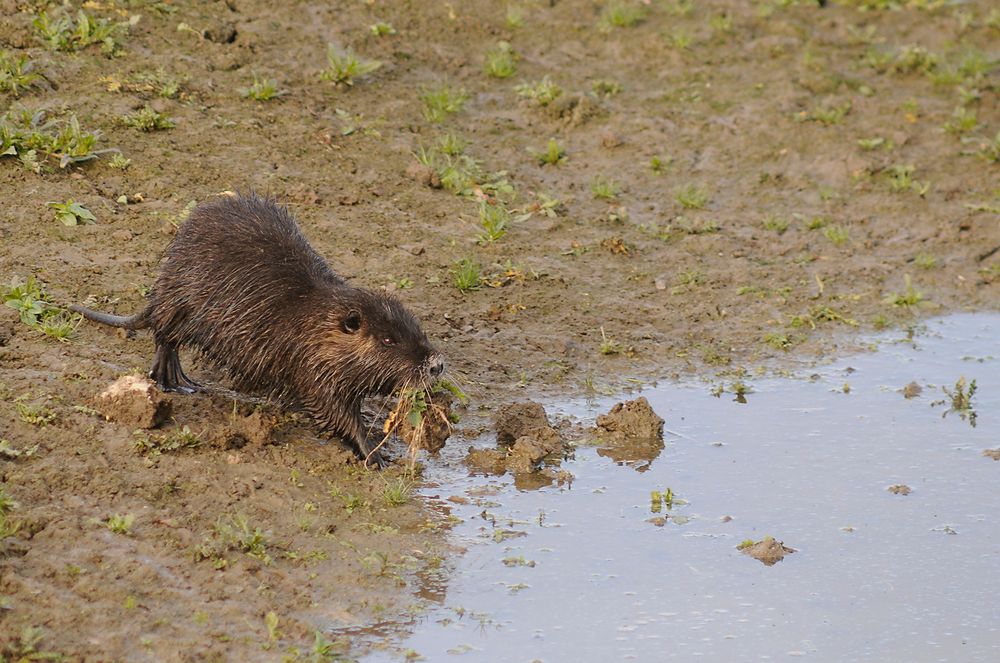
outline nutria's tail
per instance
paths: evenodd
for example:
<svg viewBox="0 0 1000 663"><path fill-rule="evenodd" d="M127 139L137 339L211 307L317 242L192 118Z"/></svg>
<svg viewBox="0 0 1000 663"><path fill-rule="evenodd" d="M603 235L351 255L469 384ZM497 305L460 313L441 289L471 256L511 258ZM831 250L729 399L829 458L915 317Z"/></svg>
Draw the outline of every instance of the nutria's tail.
<svg viewBox="0 0 1000 663"><path fill-rule="evenodd" d="M148 309L130 316L120 316L92 310L82 306L76 305L70 305L69 309L82 315L86 318L93 321L110 326L124 328L130 330L137 330L146 328L150 326L150 322L148 318Z"/></svg>

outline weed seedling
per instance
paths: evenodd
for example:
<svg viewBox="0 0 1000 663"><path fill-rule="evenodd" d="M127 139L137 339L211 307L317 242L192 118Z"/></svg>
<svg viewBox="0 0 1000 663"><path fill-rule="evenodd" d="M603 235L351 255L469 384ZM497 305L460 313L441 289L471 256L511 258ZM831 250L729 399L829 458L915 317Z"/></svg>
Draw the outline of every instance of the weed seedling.
<svg viewBox="0 0 1000 663"><path fill-rule="evenodd" d="M134 522L135 518L134 514L113 514L106 519L104 523L108 530L116 534L127 535L130 533L130 529Z"/></svg>
<svg viewBox="0 0 1000 663"><path fill-rule="evenodd" d="M60 168L93 159L111 150L95 150L94 148L100 136L100 131L90 132L83 131L75 115L65 121L49 120L44 110L34 111L22 110L17 112L9 111L0 117L0 156L24 154L33 150L58 160Z"/></svg>
<svg viewBox="0 0 1000 663"><path fill-rule="evenodd" d="M485 71L488 76L501 79L508 78L516 73L516 61L517 57L510 44L505 41L499 41L497 46L489 50L486 55L485 66Z"/></svg>
<svg viewBox="0 0 1000 663"><path fill-rule="evenodd" d="M461 292L465 293L479 288L481 276L481 269L478 263L472 258L463 258L455 262L450 271L453 279L454 286Z"/></svg>
<svg viewBox="0 0 1000 663"><path fill-rule="evenodd" d="M514 5L508 5L506 9L505 18L505 23L508 29L514 30L523 27L524 23L525 13L522 7Z"/></svg>
<svg viewBox="0 0 1000 663"><path fill-rule="evenodd" d="M349 50L343 50L329 42L327 49L327 55L328 67L321 72L321 80L329 81L340 87L349 87L354 85L355 79L361 79L377 70L382 66L382 62L375 60L367 60L359 57Z"/></svg>
<svg viewBox="0 0 1000 663"><path fill-rule="evenodd" d="M621 92L622 88L621 84L616 81L604 79L591 81L591 91L597 96L607 98L615 96Z"/></svg>
<svg viewBox="0 0 1000 663"><path fill-rule="evenodd" d="M921 269L929 270L935 268L937 265L937 261L936 257L925 252L921 252L916 255L914 259L914 264Z"/></svg>
<svg viewBox="0 0 1000 663"><path fill-rule="evenodd" d="M975 130L978 126L977 111L961 106L959 106L954 109L950 120L943 125L943 129L947 132L957 136L961 136Z"/></svg>
<svg viewBox="0 0 1000 663"><path fill-rule="evenodd" d="M556 165L565 160L566 152L559 144L555 138L550 138L548 142L545 150L536 154L536 158L538 159L539 165Z"/></svg>
<svg viewBox="0 0 1000 663"><path fill-rule="evenodd" d="M956 383L954 389L943 386L943 390L950 400L951 407L943 413L942 417L946 416L949 412L957 412L962 419L968 421L975 428L976 422L977 414L973 406L972 401L977 389L975 378L966 384L966 379L963 375Z"/></svg>
<svg viewBox="0 0 1000 663"><path fill-rule="evenodd" d="M384 22L376 22L369 27L371 34L377 37L395 35L396 31L391 24Z"/></svg>
<svg viewBox="0 0 1000 663"><path fill-rule="evenodd" d="M832 243L836 246L841 246L847 243L849 239L849 231L846 227L839 225L832 225L823 227L823 235Z"/></svg>
<svg viewBox="0 0 1000 663"><path fill-rule="evenodd" d="M789 226L789 222L787 218L781 217L774 215L768 215L764 218L762 223L765 229L780 234L786 232Z"/></svg>
<svg viewBox="0 0 1000 663"><path fill-rule="evenodd" d="M249 87L240 89L241 96L258 101L268 101L288 94L287 90L279 89L276 79L268 79L259 77L256 73L252 73L253 81Z"/></svg>
<svg viewBox="0 0 1000 663"><path fill-rule="evenodd" d="M906 287L904 293L891 293L884 299L885 303L899 307L910 307L918 305L923 299L923 294L914 287L909 275L904 275L904 279Z"/></svg>
<svg viewBox="0 0 1000 663"><path fill-rule="evenodd" d="M640 5L621 0L611 0L604 8L601 13L598 25L603 30L610 30L614 28L622 28L635 26L645 18L645 9Z"/></svg>
<svg viewBox="0 0 1000 663"><path fill-rule="evenodd" d="M402 505L409 501L412 492L413 486L412 482L402 478L397 478L392 481L387 482L382 488L381 495L383 503L388 506L393 507Z"/></svg>
<svg viewBox="0 0 1000 663"><path fill-rule="evenodd" d="M156 111L148 105L131 114L126 115L121 118L122 122L127 126L145 132L149 132L168 129L175 127L175 122L170 118Z"/></svg>
<svg viewBox="0 0 1000 663"><path fill-rule="evenodd" d="M602 339L600 346L600 351L602 355L613 355L621 353L621 345L606 335L604 328L602 326L600 329Z"/></svg>
<svg viewBox="0 0 1000 663"><path fill-rule="evenodd" d="M14 56L5 51L0 51L0 92L9 92L15 97L20 96L21 91L35 86L44 79L41 74L33 71L34 66L27 55Z"/></svg>
<svg viewBox="0 0 1000 663"><path fill-rule="evenodd" d="M477 240L480 245L484 245L492 243L501 238L506 234L508 225L510 221L510 213L503 204L498 202L494 204L484 201L479 205L479 218L483 231L479 236Z"/></svg>
<svg viewBox="0 0 1000 663"><path fill-rule="evenodd" d="M39 40L53 50L70 51L77 51L94 44L101 44L103 52L111 56L119 48L113 37L119 32L128 29L128 23L111 23L107 18L96 19L81 9L77 14L75 23L71 17L65 14L54 20L50 18L43 9L32 22Z"/></svg>
<svg viewBox="0 0 1000 663"><path fill-rule="evenodd" d="M463 108L468 98L466 91L462 88L453 87L448 85L441 85L436 87L423 89L420 94L420 99L424 107L423 112L426 120L436 123L443 122L448 115L458 112Z"/></svg>
<svg viewBox="0 0 1000 663"><path fill-rule="evenodd" d="M546 106L550 104L562 94L562 89L547 76L540 80L529 82L517 85L514 89L519 96L530 100L538 106Z"/></svg>
<svg viewBox="0 0 1000 663"><path fill-rule="evenodd" d="M1000 132L999 130L995 137L990 141L984 143L980 148L978 152L979 156L992 163L1000 163Z"/></svg>
<svg viewBox="0 0 1000 663"><path fill-rule="evenodd" d="M620 186L614 179L607 178L602 175L598 175L592 181L590 185L591 192L594 198L602 200L614 200L620 193Z"/></svg>
<svg viewBox="0 0 1000 663"><path fill-rule="evenodd" d="M52 202L47 202L47 206L55 210L55 219L66 226L75 226L81 223L86 224L91 224L95 223L97 219L93 213L82 205L70 199L64 203Z"/></svg>
<svg viewBox="0 0 1000 663"><path fill-rule="evenodd" d="M695 185L691 184L679 190L676 194L676 200L686 209L703 209L709 201L710 197L707 189L701 188Z"/></svg>
<svg viewBox="0 0 1000 663"><path fill-rule="evenodd" d="M112 155L112 156L108 161L108 165L112 168L124 171L131 165L132 160L125 157L119 152Z"/></svg>

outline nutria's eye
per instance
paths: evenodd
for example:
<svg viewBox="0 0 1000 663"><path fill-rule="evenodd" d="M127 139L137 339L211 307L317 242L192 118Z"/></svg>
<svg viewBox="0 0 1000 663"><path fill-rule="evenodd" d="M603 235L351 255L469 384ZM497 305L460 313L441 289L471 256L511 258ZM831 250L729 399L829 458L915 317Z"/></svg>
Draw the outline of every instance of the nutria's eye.
<svg viewBox="0 0 1000 663"><path fill-rule="evenodd" d="M362 318L360 312L355 310L350 310L342 322L342 327L345 332L351 334L358 332L361 327Z"/></svg>
<svg viewBox="0 0 1000 663"><path fill-rule="evenodd" d="M385 337L382 339L382 343L387 346L392 346L396 344L396 340L394 338L390 337Z"/></svg>

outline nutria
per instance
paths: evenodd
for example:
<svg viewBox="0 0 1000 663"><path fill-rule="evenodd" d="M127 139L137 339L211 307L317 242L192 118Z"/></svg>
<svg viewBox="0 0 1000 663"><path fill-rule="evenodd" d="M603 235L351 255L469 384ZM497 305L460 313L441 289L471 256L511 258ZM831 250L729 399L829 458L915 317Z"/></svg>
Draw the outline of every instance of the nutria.
<svg viewBox="0 0 1000 663"><path fill-rule="evenodd" d="M417 320L392 294L354 287L336 274L306 240L289 211L272 200L252 194L225 196L197 206L178 230L168 249L144 310L131 316L116 316L72 305L71 309L96 322L132 330L150 328L156 344L150 377L164 390L191 393L200 388L182 372L178 349L190 346L229 375L236 390L269 396L283 404L306 410L324 430L349 440L365 463L385 464L379 448L366 435L360 407L365 396L391 393L395 388L423 386L443 371L444 360L429 343Z"/></svg>

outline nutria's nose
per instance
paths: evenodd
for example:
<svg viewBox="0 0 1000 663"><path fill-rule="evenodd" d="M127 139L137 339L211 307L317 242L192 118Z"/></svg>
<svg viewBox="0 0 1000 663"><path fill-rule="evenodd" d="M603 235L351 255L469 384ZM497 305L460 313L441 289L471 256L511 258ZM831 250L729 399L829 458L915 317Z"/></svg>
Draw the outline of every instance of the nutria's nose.
<svg viewBox="0 0 1000 663"><path fill-rule="evenodd" d="M438 355L430 359L428 370L431 376L434 377L441 375L445 368L445 363L443 358L439 355Z"/></svg>

